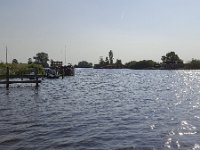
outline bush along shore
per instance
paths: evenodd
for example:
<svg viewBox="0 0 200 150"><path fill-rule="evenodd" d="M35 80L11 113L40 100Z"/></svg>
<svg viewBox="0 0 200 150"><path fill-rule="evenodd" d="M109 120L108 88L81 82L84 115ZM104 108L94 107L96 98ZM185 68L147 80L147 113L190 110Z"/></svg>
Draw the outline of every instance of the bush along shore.
<svg viewBox="0 0 200 150"><path fill-rule="evenodd" d="M192 59L190 62L184 63L182 59L180 59L178 55L174 52L173 51L169 52L165 55L161 57L161 61L163 62L156 62L152 60L151 60L131 61L124 64L122 62L120 59L116 59L116 61L114 64L113 59L113 54L112 50L110 51L109 52L108 57L106 57L104 61L103 57L100 57L99 63L94 65L93 67L96 69L120 69L124 68L129 69L162 69L167 70L186 69L200 69L200 60L196 59Z"/></svg>
<svg viewBox="0 0 200 150"><path fill-rule="evenodd" d="M36 71L37 71L38 74L43 75L44 75L44 70L42 66L38 64L10 64L0 63L0 75L5 75L6 73L6 68L8 67L10 71L10 73L8 74L13 75L20 76L30 74Z"/></svg>

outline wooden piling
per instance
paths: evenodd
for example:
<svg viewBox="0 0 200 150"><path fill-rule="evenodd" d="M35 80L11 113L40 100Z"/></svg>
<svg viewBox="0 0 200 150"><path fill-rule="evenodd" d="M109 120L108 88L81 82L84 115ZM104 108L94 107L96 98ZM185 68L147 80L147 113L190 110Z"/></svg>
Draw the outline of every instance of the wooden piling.
<svg viewBox="0 0 200 150"><path fill-rule="evenodd" d="M39 86L39 85L38 82L39 84L38 79L38 71L39 70L35 69L35 74L36 84L36 88L40 87Z"/></svg>
<svg viewBox="0 0 200 150"><path fill-rule="evenodd" d="M6 70L6 89L9 89L9 67L7 67Z"/></svg>
<svg viewBox="0 0 200 150"><path fill-rule="evenodd" d="M62 80L64 77L64 69L62 67Z"/></svg>
<svg viewBox="0 0 200 150"><path fill-rule="evenodd" d="M24 80L18 81L12 81L14 80L10 81L9 79L11 78L9 77L14 78L21 78L19 77L24 78L24 77L27 78L31 78L34 76L32 75L23 75L25 76L19 75L20 76L14 75L10 75L9 67L6 67L6 75L2 76L6 78L6 80L4 81L0 81L0 84L6 84L6 89L9 89L9 85L11 84L18 83L34 83L36 84L36 88L40 87L39 86L39 83L41 83L41 80L39 80L39 77L42 77L42 75L38 75L38 71L36 70L35 69L35 73L34 77L35 75L35 80L28 80L22 81Z"/></svg>
<svg viewBox="0 0 200 150"><path fill-rule="evenodd" d="M23 74L21 72L21 78L20 76L22 82L23 80Z"/></svg>

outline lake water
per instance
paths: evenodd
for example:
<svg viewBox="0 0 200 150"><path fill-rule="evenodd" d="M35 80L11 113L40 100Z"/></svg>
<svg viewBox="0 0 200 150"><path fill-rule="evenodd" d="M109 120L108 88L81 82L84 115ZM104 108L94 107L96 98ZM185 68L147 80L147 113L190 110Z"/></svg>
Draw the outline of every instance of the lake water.
<svg viewBox="0 0 200 150"><path fill-rule="evenodd" d="M75 77L67 77L63 79L50 80L46 79L41 83L39 89L37 90L29 85L12 85L8 91L4 88L0 87L0 150L21 150L25 149L40 150L128 150L134 149L139 150L182 149L189 149L193 150L200 149L200 71L189 71L139 70L107 70L77 69Z"/></svg>

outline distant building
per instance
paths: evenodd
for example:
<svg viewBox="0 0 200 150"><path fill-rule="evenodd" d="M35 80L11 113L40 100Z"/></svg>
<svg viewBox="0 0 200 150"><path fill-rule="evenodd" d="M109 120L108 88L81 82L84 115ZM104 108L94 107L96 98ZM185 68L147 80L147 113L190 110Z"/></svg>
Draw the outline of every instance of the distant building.
<svg viewBox="0 0 200 150"><path fill-rule="evenodd" d="M63 63L62 61L51 61L51 67L60 67L64 64Z"/></svg>

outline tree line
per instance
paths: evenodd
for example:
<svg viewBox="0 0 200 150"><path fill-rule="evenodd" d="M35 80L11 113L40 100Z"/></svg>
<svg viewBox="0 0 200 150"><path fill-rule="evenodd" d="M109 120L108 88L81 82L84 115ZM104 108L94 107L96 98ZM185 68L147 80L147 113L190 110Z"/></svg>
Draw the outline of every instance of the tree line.
<svg viewBox="0 0 200 150"><path fill-rule="evenodd" d="M173 51L166 53L167 54L161 57L161 62L156 62L152 60L151 60L131 61L124 64L122 63L121 59L116 59L115 63L114 61L113 52L114 51L110 50L107 57L106 56L104 60L103 57L100 57L99 62L98 64L94 64L94 66L91 65L93 64L86 61L82 61L78 63L79 64L75 66L81 68L86 68L105 69L119 69L123 68L132 69L165 69L169 70L178 69L200 69L200 60L196 59L192 59L190 62L184 63L182 59Z"/></svg>
<svg viewBox="0 0 200 150"><path fill-rule="evenodd" d="M49 58L47 53L43 52L40 52L36 54L37 55L33 57L33 59L32 58L28 58L27 63L28 64L38 64L43 66L44 67L49 67L48 60L49 62ZM13 59L12 62L12 64L19 64L18 60L17 59ZM34 61L32 60L34 59Z"/></svg>
<svg viewBox="0 0 200 150"><path fill-rule="evenodd" d="M173 51L166 53L167 54L161 57L161 62L156 62L152 60L131 61L130 61L124 64L122 63L121 59L116 59L114 62L114 55L112 50L111 49L108 53L108 56L103 59L103 57L100 57L99 62L98 64L94 64L94 65L90 62L85 61L81 61L76 65L73 67L80 68L86 68L105 69L119 69L123 68L134 69L200 69L200 60L196 59L192 59L190 62L184 63L182 59ZM41 53L37 53L33 58L28 58L27 63L27 64L31 65L39 65L44 68L49 66L48 62L49 60L48 54L44 52L39 52ZM16 68L16 64L20 64L19 63L16 58L11 61L13 62L11 63L15 65ZM0 63L0 67L4 66L3 63Z"/></svg>
<svg viewBox="0 0 200 150"><path fill-rule="evenodd" d="M13 59L11 63L6 63L8 64L1 62L0 65L0 75L6 73L6 67L9 67L10 69L10 74L15 75L19 75L28 74L32 72L36 69L37 70L39 74L44 74L44 69L42 68L47 67L49 67L49 64L47 62L49 61L48 54L43 52L39 52L41 53L37 53L36 56L33 57L34 61L33 62L32 58L28 58L27 63L19 63L17 59Z"/></svg>

